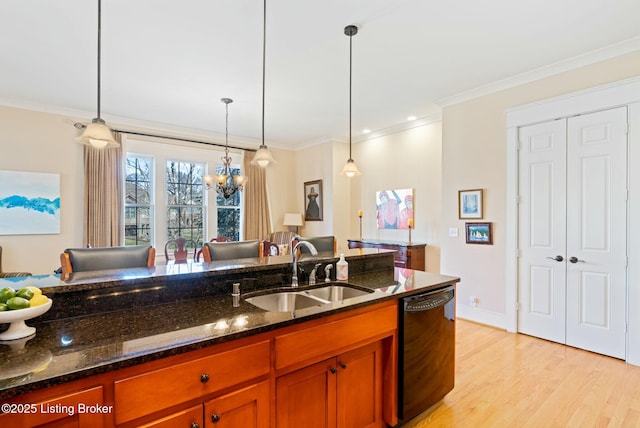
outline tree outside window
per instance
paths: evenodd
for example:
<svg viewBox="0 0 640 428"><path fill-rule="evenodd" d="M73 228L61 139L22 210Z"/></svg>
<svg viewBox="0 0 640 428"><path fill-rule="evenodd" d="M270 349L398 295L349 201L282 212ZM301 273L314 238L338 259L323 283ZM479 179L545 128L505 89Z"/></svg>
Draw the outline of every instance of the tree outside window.
<svg viewBox="0 0 640 428"><path fill-rule="evenodd" d="M176 161L166 161L166 188L168 205L167 210L167 239L181 237L194 240L198 244L204 242L204 220L205 216L204 195L204 186L202 179L205 168L203 163Z"/></svg>
<svg viewBox="0 0 640 428"><path fill-rule="evenodd" d="M218 236L223 236L234 241L240 241L240 229L241 192L237 191L227 199L220 195L216 191L217 215L217 222ZM231 168L232 175L240 174L240 168ZM216 167L216 173L221 174L224 168L221 166Z"/></svg>
<svg viewBox="0 0 640 428"><path fill-rule="evenodd" d="M125 245L152 245L153 221L153 158L147 156L127 155L125 163Z"/></svg>

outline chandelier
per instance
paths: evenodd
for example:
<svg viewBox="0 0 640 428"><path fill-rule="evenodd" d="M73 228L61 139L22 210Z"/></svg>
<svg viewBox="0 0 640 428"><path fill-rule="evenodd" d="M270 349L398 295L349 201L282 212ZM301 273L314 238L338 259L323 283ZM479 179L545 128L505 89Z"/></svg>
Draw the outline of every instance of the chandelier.
<svg viewBox="0 0 640 428"><path fill-rule="evenodd" d="M361 174L352 158L352 122L351 124L352 116L352 37L358 33L358 27L354 25L349 25L344 28L344 34L349 36L349 158L342 171L341 170L341 175L345 175L350 178Z"/></svg>
<svg viewBox="0 0 640 428"><path fill-rule="evenodd" d="M222 98L221 101L225 103L226 115L225 149L225 156L221 158L223 164L223 168L222 172L214 176L208 175L202 177L208 191L209 190L215 187L219 195L227 199L237 192L238 190L242 191L248 180L246 176L232 174L231 165L232 160L229 156L228 143L228 105L234 101L229 98Z"/></svg>

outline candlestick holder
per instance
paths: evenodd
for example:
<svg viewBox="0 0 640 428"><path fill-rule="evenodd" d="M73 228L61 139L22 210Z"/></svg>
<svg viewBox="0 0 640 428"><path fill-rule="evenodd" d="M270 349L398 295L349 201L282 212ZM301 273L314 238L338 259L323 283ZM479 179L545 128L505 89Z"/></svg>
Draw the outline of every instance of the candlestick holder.
<svg viewBox="0 0 640 428"><path fill-rule="evenodd" d="M409 245L412 244L412 240L411 236L412 226L410 225L408 226L409 236L408 243Z"/></svg>
<svg viewBox="0 0 640 428"><path fill-rule="evenodd" d="M359 235L361 241L362 239L362 215L359 215Z"/></svg>

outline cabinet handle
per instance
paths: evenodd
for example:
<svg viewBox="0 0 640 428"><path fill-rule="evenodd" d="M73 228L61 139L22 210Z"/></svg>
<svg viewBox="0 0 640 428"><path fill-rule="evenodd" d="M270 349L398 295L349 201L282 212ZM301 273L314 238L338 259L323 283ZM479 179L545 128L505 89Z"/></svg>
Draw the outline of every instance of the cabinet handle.
<svg viewBox="0 0 640 428"><path fill-rule="evenodd" d="M347 367L347 365L343 362L341 362L339 363L342 369L346 369Z"/></svg>
<svg viewBox="0 0 640 428"><path fill-rule="evenodd" d="M219 422L221 417L220 416L219 414L215 414L215 413L211 416L211 420L214 424L215 423Z"/></svg>
<svg viewBox="0 0 640 428"><path fill-rule="evenodd" d="M329 369L332 374L335 374L337 371L336 367L332 367Z"/></svg>
<svg viewBox="0 0 640 428"><path fill-rule="evenodd" d="M208 382L210 378L208 374L204 373L203 373L200 378L201 383L206 383Z"/></svg>
<svg viewBox="0 0 640 428"><path fill-rule="evenodd" d="M200 425L198 423L195 422L191 423L191 424L190 428L200 428Z"/></svg>

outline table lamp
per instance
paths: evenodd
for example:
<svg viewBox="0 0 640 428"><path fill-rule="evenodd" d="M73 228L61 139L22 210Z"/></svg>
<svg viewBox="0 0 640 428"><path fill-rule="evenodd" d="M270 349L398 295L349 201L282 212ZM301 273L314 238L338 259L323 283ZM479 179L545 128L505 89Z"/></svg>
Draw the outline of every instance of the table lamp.
<svg viewBox="0 0 640 428"><path fill-rule="evenodd" d="M283 223L284 226L288 226L290 231L294 231L298 235L298 227L303 225L303 219L302 214L298 213L285 213Z"/></svg>

